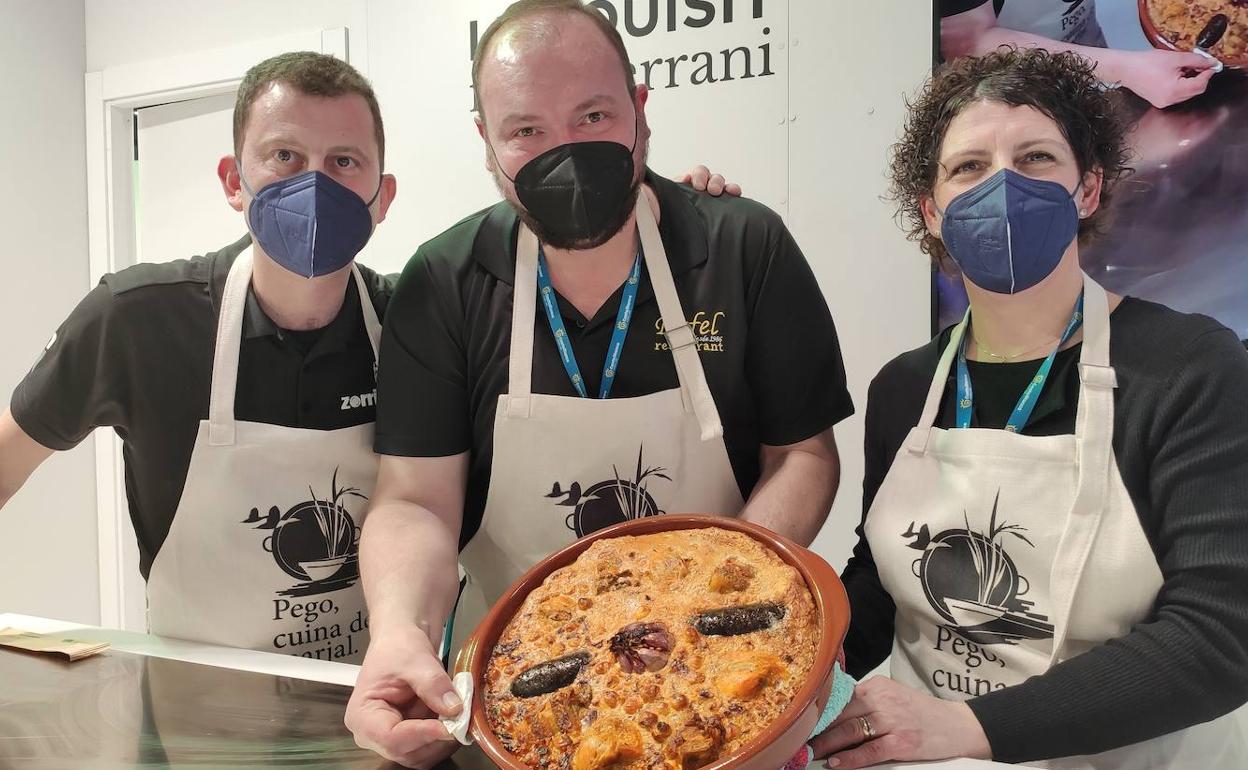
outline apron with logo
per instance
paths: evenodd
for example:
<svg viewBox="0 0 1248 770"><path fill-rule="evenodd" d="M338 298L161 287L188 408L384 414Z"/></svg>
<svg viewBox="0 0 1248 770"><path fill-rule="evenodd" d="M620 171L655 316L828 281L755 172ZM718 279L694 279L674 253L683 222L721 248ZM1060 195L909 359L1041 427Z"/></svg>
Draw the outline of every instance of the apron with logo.
<svg viewBox="0 0 1248 770"><path fill-rule="evenodd" d="M952 364L969 323L956 327L937 367L919 423L908 434L869 510L865 530L884 586L897 604L891 674L895 680L945 699L964 700L1013 685L1126 633L1150 614L1163 578L1118 470L1112 446L1115 375L1109 361L1109 311L1105 290L1085 276L1083 343L1079 365L1081 383L1074 435L1028 436L1004 430L973 428L948 430L934 427ZM1243 768L1247 760L1233 714L1221 719L1102 754L1053 760L1037 766L1060 768L1202 769ZM1158 693L1157 708L1164 708L1164 693Z"/></svg>
<svg viewBox="0 0 1248 770"><path fill-rule="evenodd" d="M147 585L149 629L154 634L223 645L351 663L361 662L368 643L368 618L358 571L358 537L376 478L378 461L372 447L373 423L335 430L304 429L235 420L234 407L245 300L252 273L252 253L249 249L232 264L222 298L214 356L208 420L201 421L181 499L170 530L152 566ZM381 326L359 270L353 266L353 283L359 295L366 328L376 356Z"/></svg>
<svg viewBox="0 0 1248 770"><path fill-rule="evenodd" d="M509 368L509 392L499 396L493 433L494 447L487 501L480 528L460 555L467 579L455 617L452 649L457 650L485 612L522 573L553 552L586 534L623 521L667 513L698 513L735 516L744 505L722 437L723 428L696 347L696 343L681 306L653 212L641 195L635 213L645 261L675 362L680 387L634 398L594 399L531 393L533 348L537 296L538 240L523 224L518 239Z"/></svg>
<svg viewBox="0 0 1248 770"><path fill-rule="evenodd" d="M1103 48L1107 46L1103 31L1096 16L1095 0L1006 0L998 16L998 24L1002 27L1072 44Z"/></svg>

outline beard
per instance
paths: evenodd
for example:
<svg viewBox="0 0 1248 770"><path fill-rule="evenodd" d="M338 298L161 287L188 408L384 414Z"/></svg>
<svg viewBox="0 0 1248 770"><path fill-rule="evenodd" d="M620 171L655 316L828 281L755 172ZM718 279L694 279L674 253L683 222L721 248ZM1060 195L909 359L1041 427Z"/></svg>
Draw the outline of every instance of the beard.
<svg viewBox="0 0 1248 770"><path fill-rule="evenodd" d="M619 207L603 224L598 231L586 236L571 236L565 233L554 231L535 218L515 200L508 199L522 221L533 232L540 242L554 249L567 250L587 250L603 245L617 235L623 228L633 213L640 190L640 179L634 181L628 194Z"/></svg>
<svg viewBox="0 0 1248 770"><path fill-rule="evenodd" d="M552 248L562 250L587 250L601 246L620 233L633 214L645 173L648 151L648 145L641 148L641 152L634 155L634 177L629 190L617 210L613 211L593 233L572 235L556 230L534 217L518 199L513 186L503 184L505 179L496 165L493 175L496 186L522 222L530 229L541 243Z"/></svg>

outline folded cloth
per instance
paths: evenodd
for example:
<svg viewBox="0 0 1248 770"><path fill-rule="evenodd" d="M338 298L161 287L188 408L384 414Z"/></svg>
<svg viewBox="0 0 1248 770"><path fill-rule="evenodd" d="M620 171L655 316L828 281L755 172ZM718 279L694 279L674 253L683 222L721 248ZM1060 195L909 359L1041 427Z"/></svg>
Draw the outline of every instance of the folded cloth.
<svg viewBox="0 0 1248 770"><path fill-rule="evenodd" d="M468 733L473 693L473 682L471 672L463 671L456 674L452 680L453 687L463 704L463 708L455 718L440 720L449 733L464 745L471 745L472 740Z"/></svg>
<svg viewBox="0 0 1248 770"><path fill-rule="evenodd" d="M852 697L856 681L843 671L842 664L839 660L834 666L834 673L832 686L827 703L811 735L812 739L824 731L846 707ZM802 770L810 764L814 757L812 746L808 743L800 747L793 757L783 765L782 770Z"/></svg>

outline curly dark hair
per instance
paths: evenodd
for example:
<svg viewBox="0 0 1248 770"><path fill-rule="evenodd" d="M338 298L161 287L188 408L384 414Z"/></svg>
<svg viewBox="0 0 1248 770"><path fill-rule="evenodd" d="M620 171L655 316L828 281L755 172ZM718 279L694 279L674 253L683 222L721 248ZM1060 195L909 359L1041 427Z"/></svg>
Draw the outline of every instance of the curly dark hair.
<svg viewBox="0 0 1248 770"><path fill-rule="evenodd" d="M1080 222L1079 237L1081 243L1102 232L1107 224L1108 206L1116 183L1132 171L1127 165L1131 155L1126 140L1129 128L1116 93L1103 89L1094 72L1094 65L1074 53L1051 53L1042 49L1005 47L983 56L958 58L939 69L908 105L909 111L900 141L892 147L890 196L897 204L897 217L905 222L907 233L940 266L949 255L939 238L928 231L920 207L923 198L930 197L935 186L942 144L951 121L969 105L982 101L1034 107L1057 123L1072 150L1081 174L1100 168L1104 178L1098 211Z"/></svg>

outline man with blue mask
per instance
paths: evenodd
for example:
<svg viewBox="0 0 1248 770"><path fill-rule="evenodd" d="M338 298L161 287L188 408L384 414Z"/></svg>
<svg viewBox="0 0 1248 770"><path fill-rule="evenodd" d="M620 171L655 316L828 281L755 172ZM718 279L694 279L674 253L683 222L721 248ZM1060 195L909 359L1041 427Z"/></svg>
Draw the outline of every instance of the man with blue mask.
<svg viewBox="0 0 1248 770"><path fill-rule="evenodd" d="M353 262L395 197L395 177L383 173L384 135L378 103L368 82L349 65L324 54L286 53L255 65L240 83L234 114L234 153L219 160L218 173L228 204L243 214L250 234L217 252L174 262L141 264L105 277L59 328L50 346L16 390L0 427L0 505L51 451L71 448L97 427L112 426L123 439L128 501L147 587L149 628L156 634L266 651L358 662L368 642L367 617L358 576L358 537L376 474L373 436L376 348L390 287L385 278Z"/></svg>
<svg viewBox="0 0 1248 770"><path fill-rule="evenodd" d="M348 708L347 722L359 743L411 767L427 767L454 744L434 714L451 717L462 707L435 654L458 597L451 630L451 651L513 580L543 557L586 534L626 520L670 512L697 512L746 518L809 545L827 516L840 475L832 427L852 412L833 320L809 265L778 215L751 200L698 197L647 170L647 89L635 84L621 37L602 14L576 0L524 0L509 7L480 37L473 72L484 161L504 199L423 245L398 281L383 333L376 447L383 460L361 547L361 566L374 624L373 642ZM459 591L457 554L466 574Z"/></svg>

